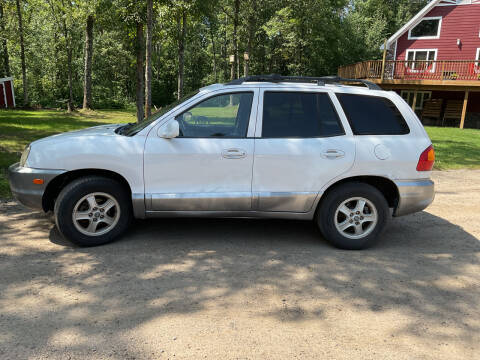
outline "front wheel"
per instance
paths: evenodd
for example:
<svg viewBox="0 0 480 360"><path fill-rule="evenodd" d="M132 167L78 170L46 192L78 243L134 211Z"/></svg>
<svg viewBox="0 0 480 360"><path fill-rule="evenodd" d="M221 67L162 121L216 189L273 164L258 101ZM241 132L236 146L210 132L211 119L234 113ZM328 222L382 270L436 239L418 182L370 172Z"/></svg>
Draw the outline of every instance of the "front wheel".
<svg viewBox="0 0 480 360"><path fill-rule="evenodd" d="M354 182L341 185L330 191L322 201L316 219L318 225L325 238L335 246L343 249L356 250L367 248L375 242L386 225L389 214L389 208L386 200L381 192L373 186L363 183L352 183Z"/></svg>
<svg viewBox="0 0 480 360"><path fill-rule="evenodd" d="M63 236L80 246L92 246L104 244L114 240L127 229L132 217L132 213L127 191L121 184L112 179L95 176L91 176L78 179L67 185L61 192L55 203L54 213L57 226Z"/></svg>

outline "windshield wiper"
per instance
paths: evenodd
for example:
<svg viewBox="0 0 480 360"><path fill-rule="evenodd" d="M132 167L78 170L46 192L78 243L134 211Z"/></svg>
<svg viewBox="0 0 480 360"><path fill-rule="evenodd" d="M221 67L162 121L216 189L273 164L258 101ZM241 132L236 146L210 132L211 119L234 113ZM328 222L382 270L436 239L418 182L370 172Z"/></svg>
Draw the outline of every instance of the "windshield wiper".
<svg viewBox="0 0 480 360"><path fill-rule="evenodd" d="M128 129L134 125L135 125L135 123L131 123L131 122L127 124L118 128L116 131L117 134L123 135Z"/></svg>

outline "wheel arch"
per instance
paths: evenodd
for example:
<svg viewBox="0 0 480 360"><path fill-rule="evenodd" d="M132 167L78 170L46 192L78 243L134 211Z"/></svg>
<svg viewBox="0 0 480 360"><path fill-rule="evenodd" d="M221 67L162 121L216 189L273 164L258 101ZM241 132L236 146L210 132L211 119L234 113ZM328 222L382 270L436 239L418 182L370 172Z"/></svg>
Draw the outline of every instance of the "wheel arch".
<svg viewBox="0 0 480 360"><path fill-rule="evenodd" d="M365 183L370 185L374 187L382 193L385 198L387 202L389 207L394 209L398 206L399 198L399 193L398 189L396 185L393 181L388 178L381 176L367 175L365 176L356 176L344 178L330 185L323 193L319 201L317 206L317 210L320 208L322 201L328 193L337 187L341 185L346 183L357 182Z"/></svg>
<svg viewBox="0 0 480 360"><path fill-rule="evenodd" d="M130 185L126 179L121 175L113 171L101 169L90 168L86 169L81 169L69 171L59 175L49 182L42 197L42 207L45 212L52 211L54 208L54 204L56 199L62 190L66 185L79 178L87 176L100 176L116 180L123 185L128 194L130 199L132 198L132 193Z"/></svg>

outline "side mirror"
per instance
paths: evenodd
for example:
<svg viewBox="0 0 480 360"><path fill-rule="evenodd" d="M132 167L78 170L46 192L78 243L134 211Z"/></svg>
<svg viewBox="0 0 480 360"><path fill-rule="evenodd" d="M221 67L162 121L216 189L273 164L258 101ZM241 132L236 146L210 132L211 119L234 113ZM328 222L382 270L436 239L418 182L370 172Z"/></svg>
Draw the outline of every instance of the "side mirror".
<svg viewBox="0 0 480 360"><path fill-rule="evenodd" d="M179 125L178 121L173 119L174 120L171 120L166 124L160 128L158 132L158 136L163 138L170 139L179 136Z"/></svg>

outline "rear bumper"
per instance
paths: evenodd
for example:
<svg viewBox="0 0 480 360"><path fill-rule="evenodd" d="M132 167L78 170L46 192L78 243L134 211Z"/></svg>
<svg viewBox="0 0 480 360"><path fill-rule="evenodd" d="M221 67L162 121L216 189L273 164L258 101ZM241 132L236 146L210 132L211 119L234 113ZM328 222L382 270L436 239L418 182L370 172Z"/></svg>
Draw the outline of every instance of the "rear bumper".
<svg viewBox="0 0 480 360"><path fill-rule="evenodd" d="M55 177L65 172L65 170L35 169L20 166L18 162L9 167L8 172L8 178L13 196L21 203L29 208L38 209L42 209L42 201L43 195L48 184ZM43 179L43 184L34 184L33 179Z"/></svg>
<svg viewBox="0 0 480 360"><path fill-rule="evenodd" d="M434 182L428 179L423 180L407 180L395 181L399 194L399 203L392 216L401 216L421 211L431 204L434 199L435 194L434 189Z"/></svg>

